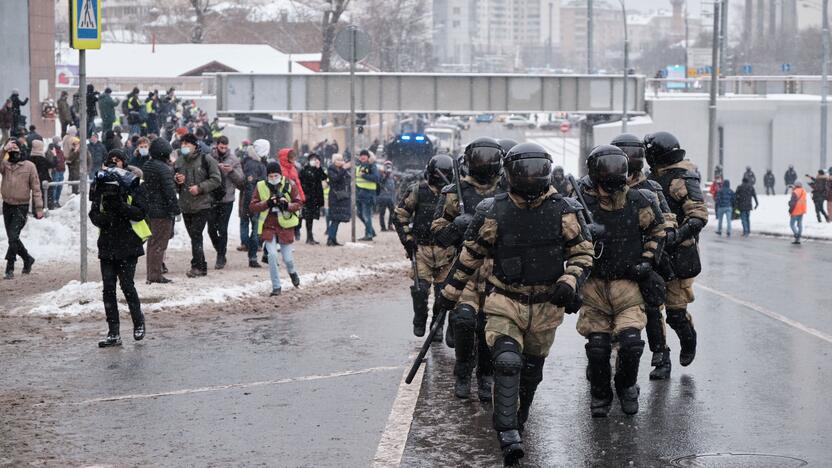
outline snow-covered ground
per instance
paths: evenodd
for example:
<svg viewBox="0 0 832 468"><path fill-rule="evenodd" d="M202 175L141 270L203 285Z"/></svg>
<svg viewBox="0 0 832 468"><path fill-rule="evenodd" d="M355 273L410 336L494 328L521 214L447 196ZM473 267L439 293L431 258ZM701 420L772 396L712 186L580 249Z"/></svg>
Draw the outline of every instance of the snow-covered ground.
<svg viewBox="0 0 832 468"><path fill-rule="evenodd" d="M789 226L790 217L788 211L788 205L791 195L777 195L767 196L758 194L759 205L758 209L751 212L750 221L752 234L762 234L792 236L792 232ZM814 205L811 200L807 202L807 212L803 218L803 237L832 240L832 223L819 223L814 213ZM732 236L739 236L742 232L741 220L737 219L732 222ZM711 213L707 229L716 231L717 221L713 212ZM723 226L723 232L727 229Z"/></svg>

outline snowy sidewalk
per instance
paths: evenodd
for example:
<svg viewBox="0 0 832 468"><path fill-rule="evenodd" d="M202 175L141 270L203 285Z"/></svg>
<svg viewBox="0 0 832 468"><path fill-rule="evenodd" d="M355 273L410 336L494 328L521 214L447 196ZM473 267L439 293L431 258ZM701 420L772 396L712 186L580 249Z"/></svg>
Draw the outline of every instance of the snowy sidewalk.
<svg viewBox="0 0 832 468"><path fill-rule="evenodd" d="M750 217L751 233L753 234L792 238L793 234L789 225L790 218L788 211L788 205L791 195L777 195L767 196L758 194L759 208L751 211ZM818 223L815 215L813 202L809 199L807 203L807 212L803 218L803 239L826 240L832 240L832 223ZM742 222L738 219L732 221L732 236L738 236L742 234ZM710 231L716 231L718 224L713 211L711 211L706 229ZM723 225L723 232L727 229Z"/></svg>

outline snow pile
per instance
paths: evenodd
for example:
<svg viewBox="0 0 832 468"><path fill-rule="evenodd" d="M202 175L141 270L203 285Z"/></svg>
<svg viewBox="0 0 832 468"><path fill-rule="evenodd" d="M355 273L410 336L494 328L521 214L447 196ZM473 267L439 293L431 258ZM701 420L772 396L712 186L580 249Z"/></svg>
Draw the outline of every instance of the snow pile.
<svg viewBox="0 0 832 468"><path fill-rule="evenodd" d="M790 218L788 210L788 205L791 195L777 195L767 196L758 194L759 208L751 211L750 218L751 232L758 234L781 235L790 237L793 235L789 225ZM832 223L818 223L814 211L814 205L811 199L811 194L807 194L807 212L803 218L803 236L808 237L832 240ZM742 232L741 220L737 219L732 222L732 236L739 236ZM713 212L711 214L707 228L715 231L717 227L717 221ZM723 224L723 233L725 229Z"/></svg>
<svg viewBox="0 0 832 468"><path fill-rule="evenodd" d="M205 283L197 279L185 279L166 285L137 283L136 286L143 301L143 311L157 311L169 308L184 307L210 303L220 303L256 296L261 296L271 288L270 280L253 281L237 285L219 285L215 287L204 287ZM71 281L60 289L40 294L32 298L28 304L18 307L12 313L28 315L68 317L102 312L103 308L101 295L102 282L81 283L77 281ZM301 274L301 288L338 284L368 276L399 270L408 266L409 262L397 261L368 266L342 268L319 273Z"/></svg>

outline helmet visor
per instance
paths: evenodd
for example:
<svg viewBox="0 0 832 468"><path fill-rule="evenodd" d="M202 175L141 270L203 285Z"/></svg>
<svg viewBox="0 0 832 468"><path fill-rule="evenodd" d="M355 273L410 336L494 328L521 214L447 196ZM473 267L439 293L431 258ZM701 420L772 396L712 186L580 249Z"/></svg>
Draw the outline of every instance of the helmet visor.
<svg viewBox="0 0 832 468"><path fill-rule="evenodd" d="M610 193L622 190L626 184L628 171L628 159L619 155L604 155L598 157L593 166L593 171L589 174L594 183L608 193Z"/></svg>
<svg viewBox="0 0 832 468"><path fill-rule="evenodd" d="M468 173L477 180L481 182L487 182L493 179L499 174L503 152L500 148L488 147L476 147L471 149L470 153L466 156L465 161L468 168Z"/></svg>
<svg viewBox="0 0 832 468"><path fill-rule="evenodd" d="M551 169L552 164L550 160L543 158L520 159L509 163L508 162L505 173L511 191L529 200L534 199L544 194L549 189Z"/></svg>

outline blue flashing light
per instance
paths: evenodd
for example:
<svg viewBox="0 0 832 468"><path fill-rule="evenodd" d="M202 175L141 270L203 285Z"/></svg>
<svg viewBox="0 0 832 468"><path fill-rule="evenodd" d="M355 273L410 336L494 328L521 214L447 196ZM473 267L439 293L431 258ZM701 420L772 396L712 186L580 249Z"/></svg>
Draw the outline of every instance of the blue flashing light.
<svg viewBox="0 0 832 468"><path fill-rule="evenodd" d="M401 140L408 141L412 138L411 137L410 135L402 135L401 138Z"/></svg>
<svg viewBox="0 0 832 468"><path fill-rule="evenodd" d="M424 141L425 139L426 138L422 135L419 135L415 137L416 142L417 141Z"/></svg>

